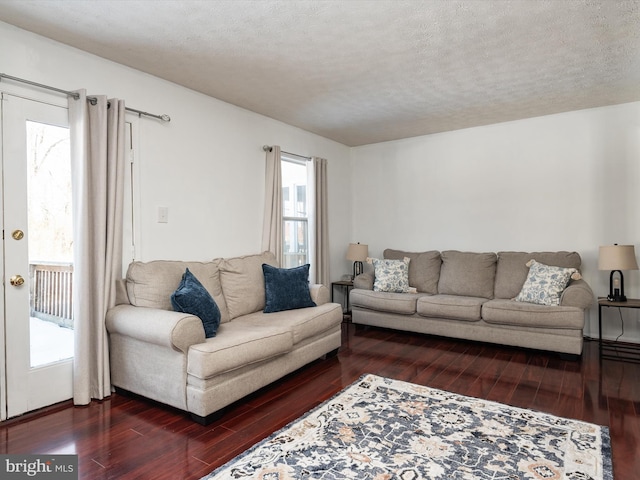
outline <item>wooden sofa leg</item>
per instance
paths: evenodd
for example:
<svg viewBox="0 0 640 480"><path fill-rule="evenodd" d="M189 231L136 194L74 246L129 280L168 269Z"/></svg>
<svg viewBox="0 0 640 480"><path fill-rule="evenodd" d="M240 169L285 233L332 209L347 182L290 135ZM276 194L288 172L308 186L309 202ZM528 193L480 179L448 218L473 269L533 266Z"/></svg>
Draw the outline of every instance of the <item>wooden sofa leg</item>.
<svg viewBox="0 0 640 480"><path fill-rule="evenodd" d="M224 408L217 411L213 413L203 417L195 414L166 405L160 403L119 387L114 387L115 392L120 395L143 400L144 401L156 403L164 408L174 409L177 411L185 413L189 413L192 419L196 422L204 426L206 426L215 421L223 417L225 410Z"/></svg>
<svg viewBox="0 0 640 480"><path fill-rule="evenodd" d="M339 352L339 348L337 348L331 351L326 354L325 355L325 359L328 359L337 356L338 352Z"/></svg>
<svg viewBox="0 0 640 480"><path fill-rule="evenodd" d="M224 413L224 409L222 409L217 411L203 417L194 413L190 413L192 420L204 426L206 426L222 418Z"/></svg>
<svg viewBox="0 0 640 480"><path fill-rule="evenodd" d="M581 359L581 355L575 354L559 352L559 356L562 360L571 361L578 361Z"/></svg>

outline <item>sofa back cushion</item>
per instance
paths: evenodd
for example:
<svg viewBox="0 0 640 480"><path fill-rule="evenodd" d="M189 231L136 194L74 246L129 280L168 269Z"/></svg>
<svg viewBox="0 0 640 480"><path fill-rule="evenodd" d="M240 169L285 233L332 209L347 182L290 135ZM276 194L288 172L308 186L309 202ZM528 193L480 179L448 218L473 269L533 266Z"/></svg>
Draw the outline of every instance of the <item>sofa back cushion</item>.
<svg viewBox="0 0 640 480"><path fill-rule="evenodd" d="M438 294L438 283L440 275L441 263L442 263L439 251L415 252L406 252L398 250L389 249L385 249L383 253L385 259L401 260L407 257L410 259L408 276L409 278L409 286L414 287L420 292L434 294Z"/></svg>
<svg viewBox="0 0 640 480"><path fill-rule="evenodd" d="M496 273L495 290L495 298L506 299L514 299L520 292L529 272L529 268L526 264L532 259L540 263L551 266L580 269L581 263L581 256L576 252L561 251L555 252L516 252L509 251L505 252L498 252L498 260Z"/></svg>
<svg viewBox="0 0 640 480"><path fill-rule="evenodd" d="M478 297L492 299L494 294L494 285L496 270L497 257L495 253L482 253L451 251L441 252L442 264L438 286L438 293L445 294Z"/></svg>
<svg viewBox="0 0 640 480"><path fill-rule="evenodd" d="M220 261L220 280L230 319L259 311L264 310L266 302L264 277L262 263L278 267L275 255L271 252L264 252L260 254L224 259Z"/></svg>
<svg viewBox="0 0 640 480"><path fill-rule="evenodd" d="M133 262L129 265L126 277L126 288L130 303L135 306L157 308L165 310L173 310L171 302L171 296L178 287L187 267L211 295L220 309L222 323L230 320L225 300L222 291L219 273L219 267L220 259L209 262L193 262L158 260L148 262Z"/></svg>

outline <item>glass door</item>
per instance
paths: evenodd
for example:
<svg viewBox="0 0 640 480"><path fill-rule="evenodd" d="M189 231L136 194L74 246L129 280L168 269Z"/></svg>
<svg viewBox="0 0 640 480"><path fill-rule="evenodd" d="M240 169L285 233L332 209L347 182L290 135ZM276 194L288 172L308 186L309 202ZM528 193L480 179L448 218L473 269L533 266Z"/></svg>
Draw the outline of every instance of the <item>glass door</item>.
<svg viewBox="0 0 640 480"><path fill-rule="evenodd" d="M2 100L2 148L4 236L3 244L4 266L6 413L10 417L64 400L72 398L72 367L74 343L72 300L73 259L70 148L67 108L61 107L3 94Z"/></svg>

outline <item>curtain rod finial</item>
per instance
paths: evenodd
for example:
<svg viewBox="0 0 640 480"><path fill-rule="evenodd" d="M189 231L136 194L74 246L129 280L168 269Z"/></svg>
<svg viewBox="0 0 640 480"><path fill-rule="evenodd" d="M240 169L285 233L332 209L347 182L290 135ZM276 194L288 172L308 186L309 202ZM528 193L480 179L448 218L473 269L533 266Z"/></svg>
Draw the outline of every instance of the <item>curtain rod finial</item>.
<svg viewBox="0 0 640 480"><path fill-rule="evenodd" d="M262 150L266 152L270 152L272 151L272 147L268 145L263 145L262 149L264 149Z"/></svg>

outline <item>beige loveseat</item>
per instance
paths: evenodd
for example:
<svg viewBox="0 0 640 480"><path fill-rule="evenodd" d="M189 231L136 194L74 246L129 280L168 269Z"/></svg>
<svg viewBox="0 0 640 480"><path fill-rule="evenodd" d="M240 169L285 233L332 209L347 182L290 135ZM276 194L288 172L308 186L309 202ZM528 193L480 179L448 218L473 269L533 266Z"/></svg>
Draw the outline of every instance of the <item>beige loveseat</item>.
<svg viewBox="0 0 640 480"><path fill-rule="evenodd" d="M513 300L518 296L529 273L528 261L533 260L545 265L580 269L581 259L577 252L512 252L482 253L452 251L415 253L388 249L384 251L384 259L410 259L408 268L409 284L417 293L393 293L373 290L374 276L371 272L358 276L350 293L353 323L487 342L580 355L582 351L585 312L594 302L594 294L584 279L572 280L561 294L558 305L543 305Z"/></svg>
<svg viewBox="0 0 640 480"><path fill-rule="evenodd" d="M125 279L119 283L118 305L107 312L106 325L109 335L112 385L189 412L195 420L205 424L213 420L220 409L320 357L337 351L341 344L342 309L339 304L329 303L329 289L320 285L310 286L311 298L317 306L263 314L265 306L265 288L262 264L275 265L276 261L270 252L263 254L202 262L163 261L135 262L130 265ZM221 321L215 337L206 338L202 322L198 317L172 310L171 295L178 286L187 267L211 295L220 309Z"/></svg>

